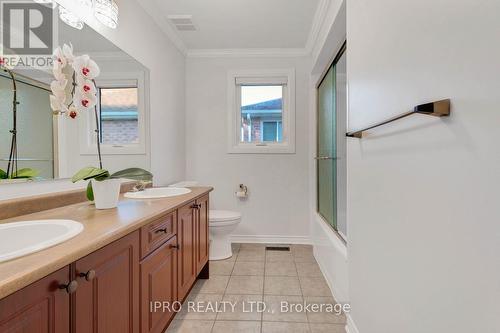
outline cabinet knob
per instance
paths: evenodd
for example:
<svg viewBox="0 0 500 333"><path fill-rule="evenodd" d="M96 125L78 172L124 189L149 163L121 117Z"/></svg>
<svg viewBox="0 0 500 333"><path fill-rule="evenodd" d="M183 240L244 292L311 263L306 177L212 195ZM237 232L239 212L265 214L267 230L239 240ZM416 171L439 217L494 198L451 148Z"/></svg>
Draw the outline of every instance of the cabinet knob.
<svg viewBox="0 0 500 333"><path fill-rule="evenodd" d="M172 249L176 249L179 250L180 248L181 247L177 244L178 245L172 245L174 244L170 245L171 250Z"/></svg>
<svg viewBox="0 0 500 333"><path fill-rule="evenodd" d="M200 204L193 204L191 207L191 208L196 209L200 209L202 205Z"/></svg>
<svg viewBox="0 0 500 333"><path fill-rule="evenodd" d="M63 284L59 285L59 289L63 289L66 290L67 293L70 294L74 293L77 289L78 288L78 284L76 280L73 280L67 284Z"/></svg>
<svg viewBox="0 0 500 333"><path fill-rule="evenodd" d="M86 281L90 281L94 279L96 275L96 272L94 270L90 270L85 273L79 273L80 278L81 277L84 277Z"/></svg>
<svg viewBox="0 0 500 333"><path fill-rule="evenodd" d="M167 229L165 228L161 228L163 229L159 229L154 232L156 233L167 233Z"/></svg>

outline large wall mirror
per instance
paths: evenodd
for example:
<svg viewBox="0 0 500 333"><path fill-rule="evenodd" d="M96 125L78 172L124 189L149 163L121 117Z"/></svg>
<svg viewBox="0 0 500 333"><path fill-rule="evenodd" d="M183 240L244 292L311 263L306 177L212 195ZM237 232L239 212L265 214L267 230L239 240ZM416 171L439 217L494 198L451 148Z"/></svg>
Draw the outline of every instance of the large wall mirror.
<svg viewBox="0 0 500 333"><path fill-rule="evenodd" d="M150 168L148 128L149 102L149 72L147 68L88 26L78 30L60 21L57 28L58 45L72 44L75 55L87 54L100 66L100 76L96 79L97 93L97 109L100 132L96 136L95 129L96 120L93 112L81 113L74 119L67 116L54 115L50 106L50 82L55 79L50 69L22 68L12 68L16 80L18 105L16 119L17 163L19 169L26 168L34 169L37 173L35 177L19 179L0 179L0 184L20 182L69 178L82 167L97 166L96 140L100 139L103 162L107 170L114 171L130 167ZM12 107L13 94L12 80L8 72L2 70L0 74L0 169L7 170L11 148L13 122Z"/></svg>

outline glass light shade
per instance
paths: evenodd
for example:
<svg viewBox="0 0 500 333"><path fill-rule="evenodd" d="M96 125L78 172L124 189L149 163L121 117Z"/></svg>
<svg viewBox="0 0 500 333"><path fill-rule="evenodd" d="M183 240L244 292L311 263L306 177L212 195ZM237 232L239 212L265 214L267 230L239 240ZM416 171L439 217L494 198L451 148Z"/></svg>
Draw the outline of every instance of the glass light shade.
<svg viewBox="0 0 500 333"><path fill-rule="evenodd" d="M79 30L83 29L84 25L83 21L82 21L74 14L70 11L61 6L59 6L59 16L62 21L70 26Z"/></svg>
<svg viewBox="0 0 500 333"><path fill-rule="evenodd" d="M91 8L92 6L92 0L78 0L80 4L87 8Z"/></svg>
<svg viewBox="0 0 500 333"><path fill-rule="evenodd" d="M113 29L117 28L118 22L118 6L114 0L95 0L94 14L98 21L99 21L106 26Z"/></svg>

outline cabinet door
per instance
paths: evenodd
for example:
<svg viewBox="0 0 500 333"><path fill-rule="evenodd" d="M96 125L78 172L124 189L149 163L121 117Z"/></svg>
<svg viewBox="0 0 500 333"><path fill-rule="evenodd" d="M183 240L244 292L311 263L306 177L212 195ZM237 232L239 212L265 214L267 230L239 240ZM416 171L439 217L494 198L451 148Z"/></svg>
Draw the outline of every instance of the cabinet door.
<svg viewBox="0 0 500 333"><path fill-rule="evenodd" d="M70 275L69 267L66 267L54 273L1 300L0 301L0 333L24 333L28 332L47 333L66 333L70 331L70 297L67 289L61 289L59 287L69 283Z"/></svg>
<svg viewBox="0 0 500 333"><path fill-rule="evenodd" d="M196 261L195 244L196 240L195 215L197 210L194 207L195 202L193 201L179 209L178 215L177 239L179 244L178 255L178 296L180 300L184 299L196 279Z"/></svg>
<svg viewBox="0 0 500 333"><path fill-rule="evenodd" d="M197 228L196 233L197 238L196 245L197 276L201 272L205 265L208 261L209 257L209 216L209 199L208 195L197 200L198 210L196 228Z"/></svg>
<svg viewBox="0 0 500 333"><path fill-rule="evenodd" d="M162 333L175 313L173 310L176 306L177 296L177 238L173 237L166 243L143 260L140 265L141 277L141 333Z"/></svg>
<svg viewBox="0 0 500 333"><path fill-rule="evenodd" d="M79 287L75 295L75 305L74 312L76 333L108 333L113 332L128 333L139 333L139 233L136 231L77 261L76 265Z"/></svg>

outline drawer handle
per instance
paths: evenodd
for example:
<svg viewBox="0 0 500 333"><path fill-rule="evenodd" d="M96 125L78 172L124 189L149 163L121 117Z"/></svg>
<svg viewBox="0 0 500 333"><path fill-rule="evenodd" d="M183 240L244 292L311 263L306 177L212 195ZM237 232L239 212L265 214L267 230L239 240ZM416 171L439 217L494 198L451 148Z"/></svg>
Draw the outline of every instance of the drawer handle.
<svg viewBox="0 0 500 333"><path fill-rule="evenodd" d="M94 279L96 275L96 272L93 270L89 270L88 272L84 273L79 273L80 278L81 277L84 277L86 281L90 281Z"/></svg>
<svg viewBox="0 0 500 333"><path fill-rule="evenodd" d="M158 234L159 233L166 233L168 232L167 228L161 228L163 229L159 229L154 232Z"/></svg>
<svg viewBox="0 0 500 333"><path fill-rule="evenodd" d="M59 285L59 289L63 289L66 290L67 293L70 294L74 293L77 289L78 288L78 284L76 280L73 280L67 284L63 284Z"/></svg>
<svg viewBox="0 0 500 333"><path fill-rule="evenodd" d="M178 245L170 245L171 250L172 249L176 249L179 250L180 248L180 246Z"/></svg>
<svg viewBox="0 0 500 333"><path fill-rule="evenodd" d="M202 205L200 204L193 204L191 207L191 208L196 209L200 209Z"/></svg>

